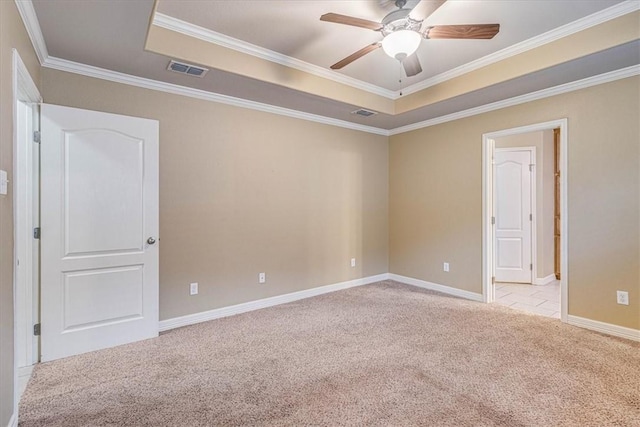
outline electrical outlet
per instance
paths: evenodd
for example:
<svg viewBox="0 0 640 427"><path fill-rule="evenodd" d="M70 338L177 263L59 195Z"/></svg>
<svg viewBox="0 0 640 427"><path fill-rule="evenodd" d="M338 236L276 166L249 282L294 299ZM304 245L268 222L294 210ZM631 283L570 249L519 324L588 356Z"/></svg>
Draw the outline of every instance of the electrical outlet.
<svg viewBox="0 0 640 427"><path fill-rule="evenodd" d="M449 264L448 262L444 262L443 265L443 271L448 272L449 272Z"/></svg>
<svg viewBox="0 0 640 427"><path fill-rule="evenodd" d="M617 291L617 303L623 305L629 305L629 299L628 292L626 291Z"/></svg>
<svg viewBox="0 0 640 427"><path fill-rule="evenodd" d="M263 273L259 273L259 283L261 283L261 284L266 282L266 273L262 272Z"/></svg>
<svg viewBox="0 0 640 427"><path fill-rule="evenodd" d="M355 267L356 265L356 258L351 258L351 267Z"/></svg>
<svg viewBox="0 0 640 427"><path fill-rule="evenodd" d="M197 295L198 293L198 283L196 282L190 284L190 295Z"/></svg>

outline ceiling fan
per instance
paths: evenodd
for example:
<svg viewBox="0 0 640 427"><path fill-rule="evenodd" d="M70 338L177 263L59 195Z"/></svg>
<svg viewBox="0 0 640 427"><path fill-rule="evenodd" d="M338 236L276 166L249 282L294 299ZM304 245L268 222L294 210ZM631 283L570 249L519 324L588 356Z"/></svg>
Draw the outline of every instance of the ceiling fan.
<svg viewBox="0 0 640 427"><path fill-rule="evenodd" d="M327 13L321 16L320 20L330 22L359 27L379 32L384 36L383 40L369 45L348 56L330 67L335 70L340 69L367 54L381 47L390 56L399 60L402 64L408 78L418 74L423 70L418 58L415 53L423 39L492 39L500 30L500 24L448 25L429 26L422 29L423 20L442 4L444 0L429 1L424 0L412 9L404 9L407 0L395 0L395 5L398 9L387 14L380 23L364 19L333 13ZM415 18L415 12L421 5L426 14L420 19Z"/></svg>

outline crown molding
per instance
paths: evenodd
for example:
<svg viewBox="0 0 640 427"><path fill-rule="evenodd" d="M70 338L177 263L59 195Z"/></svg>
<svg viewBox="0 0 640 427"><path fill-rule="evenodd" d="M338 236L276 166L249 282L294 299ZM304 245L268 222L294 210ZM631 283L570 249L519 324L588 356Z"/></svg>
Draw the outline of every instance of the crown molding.
<svg viewBox="0 0 640 427"><path fill-rule="evenodd" d="M374 127L270 105L163 82L130 75L70 61L53 57L49 57L43 65L44 67L100 79L133 86L214 102L276 114L329 125L375 134L385 136L390 136L408 132L480 114L578 90L626 78L640 75L640 64L569 83L469 109L389 130Z"/></svg>
<svg viewBox="0 0 640 427"><path fill-rule="evenodd" d="M428 120L388 130L390 136L408 132L456 120L521 104L586 88L634 76L640 75L640 65L634 65L629 67L549 88L523 95L465 110Z"/></svg>
<svg viewBox="0 0 640 427"><path fill-rule="evenodd" d="M452 121L573 91L629 77L640 75L640 65L633 66L500 101L388 130L271 105L242 99L126 74L49 56L31 0L14 0L42 66L49 68L115 82L209 101L276 114L349 129L385 136L391 136ZM539 36L546 37L546 43L640 9L640 2L627 0L612 7ZM300 61L312 67L320 68L325 73L346 77ZM161 14L155 14L175 21L184 22ZM346 78L361 83L357 79ZM459 69L439 75L452 73ZM523 45L526 42L511 47ZM211 30L202 29L207 32Z"/></svg>
<svg viewBox="0 0 640 427"><path fill-rule="evenodd" d="M303 71L390 99L395 100L400 98L397 92L379 87L270 50L218 33L160 13L155 12L152 24L263 59ZM476 60L403 89L404 96L423 90L427 88L516 55L627 14L640 10L640 2L633 0L626 0L618 4L545 33ZM41 65L44 65L49 55L36 13L31 0L14 0Z"/></svg>
<svg viewBox="0 0 640 427"><path fill-rule="evenodd" d="M374 85L304 61L264 48L181 20L161 13L156 12L151 23L157 26L243 53L262 59L282 65L362 90L390 99L398 99L397 92Z"/></svg>
<svg viewBox="0 0 640 427"><path fill-rule="evenodd" d="M516 44L453 69L404 88L401 92L406 96L412 94L476 70L560 39L627 14L640 10L640 2L633 0L626 0L618 4ZM254 56L354 87L389 99L396 100L400 98L398 92L379 87L323 68L225 35L160 13L156 12L152 23L158 26Z"/></svg>
<svg viewBox="0 0 640 427"><path fill-rule="evenodd" d="M37 58L42 66L49 55L46 45L33 4L31 0L15 0L16 6L24 24L35 51Z"/></svg>
<svg viewBox="0 0 640 427"><path fill-rule="evenodd" d="M394 100L401 98L397 92L382 88L294 58L248 43L227 36L157 12L153 16L152 24L229 48L321 77ZM403 89L404 96L411 94L513 56L630 13L640 10L640 2L633 0L626 0L611 7L522 42L476 60ZM41 65L44 66L49 56L45 41L31 0L14 0ZM52 59L51 63L59 61L58 57Z"/></svg>
<svg viewBox="0 0 640 427"><path fill-rule="evenodd" d="M613 6L547 32L488 55L407 87L402 91L405 96L425 89L506 59L560 39L630 13L640 10L640 2L635 0L627 0Z"/></svg>
<svg viewBox="0 0 640 427"><path fill-rule="evenodd" d="M388 136L389 132L385 129L378 128L313 114L257 102L178 85L140 77L130 75L101 68L49 56L44 63L44 67L86 76L114 82L194 98L244 108L320 123L379 135Z"/></svg>

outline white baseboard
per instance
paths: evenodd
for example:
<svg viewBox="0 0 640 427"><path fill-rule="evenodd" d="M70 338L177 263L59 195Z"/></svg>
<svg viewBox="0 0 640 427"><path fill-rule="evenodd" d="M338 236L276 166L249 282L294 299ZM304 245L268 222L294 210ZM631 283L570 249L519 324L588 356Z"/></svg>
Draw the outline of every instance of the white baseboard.
<svg viewBox="0 0 640 427"><path fill-rule="evenodd" d="M14 413L10 419L8 425L8 427L17 427L18 425L18 418L17 413L14 412Z"/></svg>
<svg viewBox="0 0 640 427"><path fill-rule="evenodd" d="M389 279L389 274L385 273L377 275L338 283L286 294L248 302L226 307L160 321L159 328L161 332L176 328L195 324L207 321L265 308L299 300L353 287L365 285Z"/></svg>
<svg viewBox="0 0 640 427"><path fill-rule="evenodd" d="M480 302L483 302L483 298L482 294L472 292L434 283L390 273L388 279L414 286L439 292L458 297Z"/></svg>
<svg viewBox="0 0 640 427"><path fill-rule="evenodd" d="M341 290L387 280L392 280L402 283L438 292L479 302L483 302L482 294L459 289L422 280L390 273L376 275L309 289L249 302L193 314L160 321L159 330L163 331L239 314L303 299ZM567 319L568 324L603 333L636 341L640 341L640 330L628 328L575 316L569 315ZM15 422L17 426L17 416ZM10 423L10 427L14 425Z"/></svg>
<svg viewBox="0 0 640 427"><path fill-rule="evenodd" d="M555 274L551 274L547 276L542 278L536 278L534 281L534 285L546 285L551 283L555 281L556 279Z"/></svg>
<svg viewBox="0 0 640 427"><path fill-rule="evenodd" d="M20 399L27 386L28 382L30 379L33 371L34 365L30 365L32 366L20 367L18 369L18 402Z"/></svg>
<svg viewBox="0 0 640 427"><path fill-rule="evenodd" d="M567 320L568 324L618 337L629 339L635 341L640 341L640 330L625 327L602 322L584 318L572 315L568 315Z"/></svg>

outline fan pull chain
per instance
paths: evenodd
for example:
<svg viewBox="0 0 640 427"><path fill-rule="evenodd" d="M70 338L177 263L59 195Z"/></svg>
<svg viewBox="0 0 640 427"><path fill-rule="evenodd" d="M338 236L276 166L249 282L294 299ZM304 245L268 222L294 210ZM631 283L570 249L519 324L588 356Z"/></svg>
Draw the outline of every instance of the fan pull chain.
<svg viewBox="0 0 640 427"><path fill-rule="evenodd" d="M402 77L403 66L401 61L398 61L399 65L399 79L398 81L400 85L400 89L399 94L401 96L403 95L403 91L402 82L403 82Z"/></svg>

